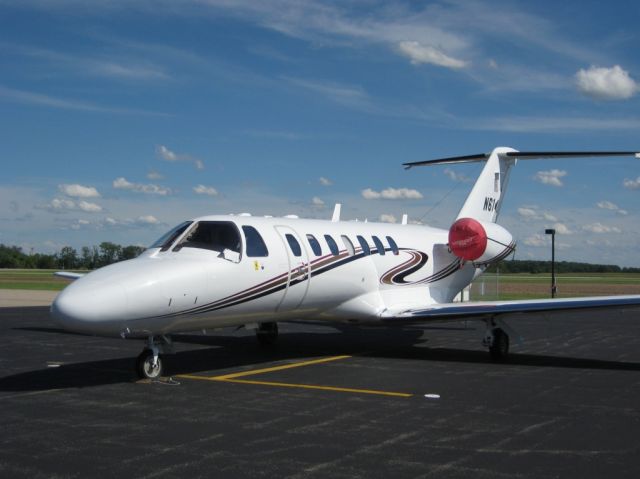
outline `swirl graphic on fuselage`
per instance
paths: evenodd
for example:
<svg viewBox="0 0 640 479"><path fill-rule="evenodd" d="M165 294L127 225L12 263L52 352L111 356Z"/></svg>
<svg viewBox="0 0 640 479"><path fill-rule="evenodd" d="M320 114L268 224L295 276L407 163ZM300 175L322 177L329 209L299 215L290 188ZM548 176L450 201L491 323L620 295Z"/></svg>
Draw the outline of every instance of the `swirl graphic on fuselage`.
<svg viewBox="0 0 640 479"><path fill-rule="evenodd" d="M435 272L431 275L414 281L407 281L406 278L422 269L430 257L426 253L416 250L402 250L409 254L410 258L403 263L389 270L383 274L380 280L382 284L393 285L407 285L426 284L435 282L445 278L459 270L462 265L462 261L458 258L455 259L443 269L441 271Z"/></svg>
<svg viewBox="0 0 640 479"><path fill-rule="evenodd" d="M426 253L415 250L404 250L411 256L408 260L386 272L381 278L381 283L391 285L411 284L405 278L421 269L427 262L429 257Z"/></svg>

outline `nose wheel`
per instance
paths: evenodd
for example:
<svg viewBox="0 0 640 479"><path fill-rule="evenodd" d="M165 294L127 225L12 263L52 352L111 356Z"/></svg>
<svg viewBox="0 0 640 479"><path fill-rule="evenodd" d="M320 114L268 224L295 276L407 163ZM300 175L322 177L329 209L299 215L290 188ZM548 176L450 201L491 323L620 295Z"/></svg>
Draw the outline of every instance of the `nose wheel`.
<svg viewBox="0 0 640 479"><path fill-rule="evenodd" d="M144 379L149 379L153 380L161 377L164 370L163 357L161 353L172 352L172 344L169 338L165 336L159 336L157 340L152 336L149 337L147 345L137 358L136 363L136 372L139 378Z"/></svg>
<svg viewBox="0 0 640 479"><path fill-rule="evenodd" d="M154 353L151 349L145 348L137 358L136 363L136 371L139 378L144 379L156 379L162 376L163 369L163 362L160 355L154 355Z"/></svg>

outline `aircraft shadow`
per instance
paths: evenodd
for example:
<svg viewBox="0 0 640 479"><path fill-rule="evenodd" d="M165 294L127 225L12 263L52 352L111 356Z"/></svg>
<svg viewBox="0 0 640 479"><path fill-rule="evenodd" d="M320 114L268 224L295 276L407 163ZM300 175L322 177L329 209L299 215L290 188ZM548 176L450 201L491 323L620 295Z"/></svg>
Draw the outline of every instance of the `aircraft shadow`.
<svg viewBox="0 0 640 479"><path fill-rule="evenodd" d="M259 369L261 365L277 361L296 360L339 355L351 355L362 357L415 360L438 363L444 362L483 365L493 368L517 366L622 371L640 371L640 363L611 361L595 359L512 353L506 363L494 363L485 350L470 350L454 348L434 348L424 347L421 330L359 330L357 336L344 327L342 332L294 332L281 334L276 345L269 347L260 347L252 335L245 336L180 334L173 336L178 352L165 358L166 375L195 374L205 372L210 376L243 369ZM53 368L26 372L0 378L0 392L22 392L82 388L137 381L133 368L135 357L121 358L66 364ZM63 332L54 328L21 328L28 330L54 333ZM189 345L203 346L196 349L180 350Z"/></svg>

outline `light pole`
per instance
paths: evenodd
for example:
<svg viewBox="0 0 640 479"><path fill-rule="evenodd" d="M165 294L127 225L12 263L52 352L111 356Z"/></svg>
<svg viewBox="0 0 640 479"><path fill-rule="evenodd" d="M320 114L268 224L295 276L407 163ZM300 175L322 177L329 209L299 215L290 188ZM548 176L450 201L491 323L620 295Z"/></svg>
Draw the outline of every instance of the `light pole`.
<svg viewBox="0 0 640 479"><path fill-rule="evenodd" d="M555 268L555 237L556 229L546 229L544 234L550 234L552 239L552 250L551 273L552 274L551 281L551 297L554 298L556 297L557 285L556 287Z"/></svg>

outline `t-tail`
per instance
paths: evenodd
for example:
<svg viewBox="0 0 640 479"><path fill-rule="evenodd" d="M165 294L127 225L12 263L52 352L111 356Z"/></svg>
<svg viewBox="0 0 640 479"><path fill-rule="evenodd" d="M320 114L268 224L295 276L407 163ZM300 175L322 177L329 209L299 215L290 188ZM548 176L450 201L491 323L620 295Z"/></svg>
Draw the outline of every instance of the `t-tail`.
<svg viewBox="0 0 640 479"><path fill-rule="evenodd" d="M473 262L475 266L482 268L508 257L515 249L515 241L508 231L496 223L508 185L510 171L518 160L549 158L575 158L613 156L634 156L640 159L640 153L627 151L539 152L521 152L508 147L497 147L490 153L453 157L409 163L403 165L408 169L415 166L462 163L487 161L449 232L449 248L455 255L464 260Z"/></svg>

